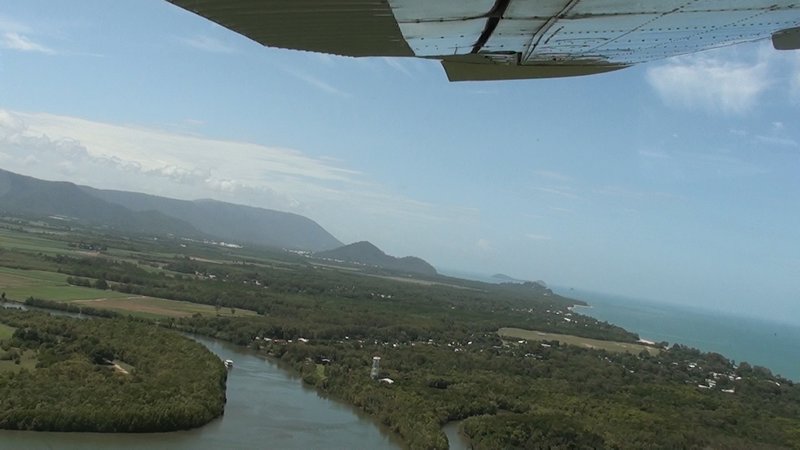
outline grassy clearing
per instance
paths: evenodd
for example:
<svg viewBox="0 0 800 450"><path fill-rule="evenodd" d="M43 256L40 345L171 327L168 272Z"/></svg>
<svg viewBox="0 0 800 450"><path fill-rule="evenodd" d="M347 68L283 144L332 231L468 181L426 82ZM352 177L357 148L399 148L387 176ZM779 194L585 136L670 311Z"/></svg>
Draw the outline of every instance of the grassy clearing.
<svg viewBox="0 0 800 450"><path fill-rule="evenodd" d="M14 360L0 360L0 373L9 372L17 372L24 368L30 370L34 370L38 361L34 350L26 350L21 352L20 364L16 364ZM0 349L0 354L4 354L6 352ZM16 351L20 351L17 348Z"/></svg>
<svg viewBox="0 0 800 450"><path fill-rule="evenodd" d="M125 314L129 314L142 317L153 318L187 317L198 313L202 315L213 316L218 313L214 306L159 298L140 296L127 297L107 298L74 301L69 303L86 305L93 308L110 310ZM219 316L238 317L257 315L254 311L235 308L233 313L229 307L219 309Z"/></svg>
<svg viewBox="0 0 800 450"><path fill-rule="evenodd" d="M4 324L0 323L0 341L11 338L12 335L15 330L15 328L9 326Z"/></svg>
<svg viewBox="0 0 800 450"><path fill-rule="evenodd" d="M565 344L574 345L586 348L599 349L605 350L614 353L624 353L638 354L643 350L653 355L659 354L661 350L657 348L639 344L600 340L569 335L553 333L547 333L534 330L527 330L515 328L502 328L497 332L501 338L508 339L522 339L534 341L558 341Z"/></svg>
<svg viewBox="0 0 800 450"><path fill-rule="evenodd" d="M127 297L127 294L77 286L73 286L66 283L67 275L58 273L34 270L25 270L0 267L0 291L5 292L8 299L21 301L29 297L58 301L68 301L102 298Z"/></svg>

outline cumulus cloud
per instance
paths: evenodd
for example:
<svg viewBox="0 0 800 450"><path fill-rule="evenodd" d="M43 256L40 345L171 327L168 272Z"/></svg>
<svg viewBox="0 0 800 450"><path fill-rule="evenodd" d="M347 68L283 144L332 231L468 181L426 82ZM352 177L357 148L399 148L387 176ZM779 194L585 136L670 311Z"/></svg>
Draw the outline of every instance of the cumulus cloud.
<svg viewBox="0 0 800 450"><path fill-rule="evenodd" d="M747 113L755 107L768 91L777 91L782 98L800 101L800 52L775 51L769 43L761 42L707 51L700 53L672 58L649 69L646 76L648 82L669 106L691 108L734 115Z"/></svg>
<svg viewBox="0 0 800 450"><path fill-rule="evenodd" d="M754 61L729 59L717 52L671 58L667 63L650 68L647 72L647 79L666 103L675 106L704 109L708 111L730 114L741 114L750 110L771 83L768 59L759 55Z"/></svg>

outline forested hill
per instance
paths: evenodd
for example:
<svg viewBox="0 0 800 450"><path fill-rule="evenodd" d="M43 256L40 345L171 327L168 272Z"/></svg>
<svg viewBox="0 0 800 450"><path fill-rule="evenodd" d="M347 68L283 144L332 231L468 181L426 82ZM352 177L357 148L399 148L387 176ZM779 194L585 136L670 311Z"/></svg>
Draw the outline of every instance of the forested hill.
<svg viewBox="0 0 800 450"><path fill-rule="evenodd" d="M361 241L332 250L323 252L315 253L314 256L318 258L354 263L362 265L373 266L394 271L432 276L438 275L436 269L421 258L410 256L399 258L388 255L371 243L366 241Z"/></svg>
<svg viewBox="0 0 800 450"><path fill-rule="evenodd" d="M95 226L103 226L122 231L142 233L165 234L174 234L187 237L199 237L203 234L185 221L168 216L155 211L145 211L135 212L116 204L110 203L87 194L78 186L72 183L46 181L13 173L0 169L0 212L8 214L17 214L35 216L65 216Z"/></svg>
<svg viewBox="0 0 800 450"><path fill-rule="evenodd" d="M85 192L97 198L120 205L134 211L156 211L174 218L188 222L201 231L224 240L249 243L280 248L314 251L323 251L339 247L343 244L314 221L301 215L273 210L252 207L211 200L186 201L132 192L109 190L101 190L88 187L81 187Z"/></svg>

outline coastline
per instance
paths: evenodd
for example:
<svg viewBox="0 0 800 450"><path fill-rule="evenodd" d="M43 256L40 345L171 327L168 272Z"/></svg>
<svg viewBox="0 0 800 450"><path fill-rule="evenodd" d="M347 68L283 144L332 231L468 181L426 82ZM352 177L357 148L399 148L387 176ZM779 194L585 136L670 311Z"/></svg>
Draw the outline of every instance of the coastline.
<svg viewBox="0 0 800 450"><path fill-rule="evenodd" d="M573 307L575 312L620 326L639 335L640 339L657 342L679 343L707 352L719 353L732 360L767 367L774 373L791 380L800 381L800 368L792 363L800 359L800 327L782 322L771 322L764 319L743 316L724 311L718 312L678 305L641 300L608 294L573 289L567 291L560 289L559 294L586 301L590 306L577 305Z"/></svg>

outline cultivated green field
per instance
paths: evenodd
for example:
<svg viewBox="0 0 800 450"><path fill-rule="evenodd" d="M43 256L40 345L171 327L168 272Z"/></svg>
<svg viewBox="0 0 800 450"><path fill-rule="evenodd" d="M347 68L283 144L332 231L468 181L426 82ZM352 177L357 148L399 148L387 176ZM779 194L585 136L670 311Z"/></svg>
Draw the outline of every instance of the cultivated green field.
<svg viewBox="0 0 800 450"><path fill-rule="evenodd" d="M508 339L521 339L535 341L558 341L565 344L574 345L586 348L600 349L615 353L624 353L638 354L643 350L653 355L658 355L661 350L657 348L639 344L600 340L569 335L553 333L548 333L532 330L527 330L516 328L502 328L498 330L498 334L501 338Z"/></svg>
<svg viewBox="0 0 800 450"><path fill-rule="evenodd" d="M0 229L0 242L2 242L2 247L15 250L32 251L45 254L70 254L79 252L74 248L70 248L67 242L47 238L46 236L40 237L32 233L22 233L5 229Z"/></svg>
<svg viewBox="0 0 800 450"><path fill-rule="evenodd" d="M34 270L23 270L4 267L0 267L0 291L5 292L7 299L19 301L23 301L29 297L58 301L64 301L106 298L127 297L127 294L117 292L70 285L66 282L67 275L58 273Z"/></svg>
<svg viewBox="0 0 800 450"><path fill-rule="evenodd" d="M195 314L240 317L257 314L245 309L225 307L218 310L214 306L145 296L136 296L112 290L103 290L67 284L67 274L37 270L28 270L0 267L0 291L5 292L7 299L21 302L30 297L47 300L79 304L136 316L150 318L188 317ZM147 269L158 270L147 266L141 266Z"/></svg>

